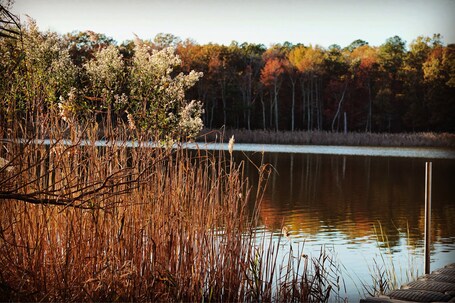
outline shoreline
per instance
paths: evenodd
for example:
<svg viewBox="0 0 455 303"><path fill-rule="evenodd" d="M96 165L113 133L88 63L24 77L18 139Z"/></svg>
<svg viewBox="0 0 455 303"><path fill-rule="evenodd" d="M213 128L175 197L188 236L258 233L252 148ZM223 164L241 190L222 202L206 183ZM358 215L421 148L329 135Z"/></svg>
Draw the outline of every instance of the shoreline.
<svg viewBox="0 0 455 303"><path fill-rule="evenodd" d="M455 149L444 147L401 147L379 146L344 146L322 145L295 145L273 144L251 143L235 143L233 150L241 152L265 152L282 153L305 154L337 155L350 156L395 157L418 158L429 159L455 159ZM220 150L229 151L228 143L207 143L197 142L195 143L188 143L183 145L183 148L209 150Z"/></svg>
<svg viewBox="0 0 455 303"><path fill-rule="evenodd" d="M197 137L195 142L228 142L233 135L236 143L265 144L300 145L344 146L384 147L441 147L455 149L455 134L451 133L420 132L416 133L366 133L354 132L342 133L323 131L282 131L260 130L232 129L221 129L217 130L203 129Z"/></svg>
<svg viewBox="0 0 455 303"><path fill-rule="evenodd" d="M233 150L243 152L272 152L276 153L313 154L339 155L352 156L374 156L397 157L405 157L435 159L455 159L455 149L450 147L414 146L403 146L399 147L387 146L364 146L332 145L296 144L279 144L257 143L246 143L236 142L233 147ZM82 146L108 147L113 146L119 147L134 148L140 147L145 148L159 148L166 147L157 142L151 141L125 141L99 140L93 141L85 139L74 142L68 139L64 139L58 141L50 139L37 139L27 143L39 145L51 146L57 144L61 144L65 146L73 146L77 145ZM181 148L195 150L206 150L216 151L220 150L229 151L230 148L228 143L218 142L183 142L181 143L175 143L169 146L175 149ZM15 143L22 144L27 142L25 140L18 139ZM9 142L14 143L14 141L6 141L0 140L0 142Z"/></svg>

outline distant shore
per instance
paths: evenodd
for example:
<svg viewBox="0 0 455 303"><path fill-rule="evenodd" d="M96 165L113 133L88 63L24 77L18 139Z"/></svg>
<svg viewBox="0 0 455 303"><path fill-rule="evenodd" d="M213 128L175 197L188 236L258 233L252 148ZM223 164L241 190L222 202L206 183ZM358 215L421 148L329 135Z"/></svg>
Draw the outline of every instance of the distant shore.
<svg viewBox="0 0 455 303"><path fill-rule="evenodd" d="M377 146L400 147L444 147L455 148L455 133L449 133L422 132L412 133L375 133L353 132L344 133L321 131L282 131L260 130L230 129L223 129L217 130L203 129L196 140L199 142L212 142L216 141L221 142L228 142L233 135L236 143L242 143L283 144L292 145L298 144L315 145L361 146Z"/></svg>

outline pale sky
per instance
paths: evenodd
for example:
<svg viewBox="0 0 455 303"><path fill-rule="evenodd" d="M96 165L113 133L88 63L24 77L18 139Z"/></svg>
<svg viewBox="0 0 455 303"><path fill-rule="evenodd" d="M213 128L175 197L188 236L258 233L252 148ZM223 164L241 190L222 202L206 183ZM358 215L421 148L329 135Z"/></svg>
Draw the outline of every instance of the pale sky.
<svg viewBox="0 0 455 303"><path fill-rule="evenodd" d="M262 43L267 46L273 43L281 43L286 42L319 45L326 47L332 44L338 44L343 47L358 39L362 39L377 47L388 38L397 35L409 43L420 35L431 36L435 33L441 33L445 44L455 43L455 0L287 0L167 0L163 1L153 0L15 0L12 10L16 14L20 13L21 20L25 20L25 13L35 19L41 30L51 30L62 34L76 30L90 30L104 34L115 39L119 44L124 40L133 39L135 34L144 39L153 39L157 33L171 33L183 39L190 38L201 44L210 43L229 44L234 40L238 42Z"/></svg>

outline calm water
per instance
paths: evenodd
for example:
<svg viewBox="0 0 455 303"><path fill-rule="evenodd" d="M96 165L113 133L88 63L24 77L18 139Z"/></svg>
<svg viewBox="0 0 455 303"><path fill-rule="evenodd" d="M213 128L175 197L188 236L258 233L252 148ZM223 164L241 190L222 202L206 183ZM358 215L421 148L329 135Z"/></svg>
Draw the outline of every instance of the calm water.
<svg viewBox="0 0 455 303"><path fill-rule="evenodd" d="M305 253L311 256L318 256L322 245L330 250L343 267L343 276L346 286L346 295L351 303L358 300L363 294L361 283L371 284L371 269L375 260L382 265L381 253L386 264L390 265L390 257L385 252L390 251L400 282L406 282L406 271L411 268L420 275L423 271L424 201L425 161L433 161L432 231L433 241L431 256L431 264L434 269L455 261L455 184L455 163L452 152L446 151L451 157L440 157L441 150L434 150L435 158L431 159L431 149L423 151L418 149L408 149L410 157L406 157L406 150L396 150L400 157L382 156L334 155L313 153L269 152L265 150L264 154L265 162L272 164L276 171L270 178L260 213L260 225L256 227L267 236L279 237L283 224L290 229L290 240L286 240L280 253L285 257L290 247L304 246ZM255 162L260 163L262 152L236 152L234 156L237 162L248 158ZM246 170L248 177L253 180L257 179L256 169L250 164ZM378 238L381 228L387 240ZM374 155L380 149L372 148Z"/></svg>

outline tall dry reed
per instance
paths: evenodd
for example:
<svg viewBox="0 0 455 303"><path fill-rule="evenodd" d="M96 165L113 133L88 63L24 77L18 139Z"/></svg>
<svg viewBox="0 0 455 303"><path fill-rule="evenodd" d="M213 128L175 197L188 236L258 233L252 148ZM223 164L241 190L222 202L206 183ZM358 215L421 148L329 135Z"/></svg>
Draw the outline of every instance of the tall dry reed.
<svg viewBox="0 0 455 303"><path fill-rule="evenodd" d="M56 112L39 116L39 127L26 130L22 127L2 141L0 156L4 161L1 168L0 251L0 301L225 301L327 301L334 292L328 282L334 277L326 275L334 265L326 262L328 256L321 253L321 259L309 260L298 254L287 264L277 258L280 244L273 244L272 239L263 238L261 242L254 228L270 166L264 164L258 167L260 176L257 192L251 192L252 187L244 174L244 164L235 162L232 155L226 156L224 152L192 151L179 148L151 147L139 132L133 133L123 123L110 131L110 140L99 146L97 140L100 126L93 120L66 123L61 120ZM135 147L127 147L135 139Z"/></svg>

